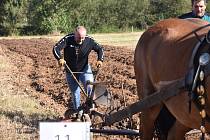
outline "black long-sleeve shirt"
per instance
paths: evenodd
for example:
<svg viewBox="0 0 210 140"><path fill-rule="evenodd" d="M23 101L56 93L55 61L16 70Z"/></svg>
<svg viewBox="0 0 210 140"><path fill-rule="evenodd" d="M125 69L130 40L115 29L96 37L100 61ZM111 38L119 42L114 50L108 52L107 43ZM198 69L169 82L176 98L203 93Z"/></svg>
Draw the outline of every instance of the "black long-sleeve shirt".
<svg viewBox="0 0 210 140"><path fill-rule="evenodd" d="M68 34L59 41L53 48L53 53L56 59L58 60L64 57L64 59L69 67L70 67L72 71L78 72L83 70L84 68L88 63L88 57L91 51L94 50L98 55L98 60L103 61L104 59L103 47L102 47L97 43L90 37L88 36L86 36L82 44L78 44L76 43L74 38L74 34ZM63 49L64 51L63 56L61 52Z"/></svg>

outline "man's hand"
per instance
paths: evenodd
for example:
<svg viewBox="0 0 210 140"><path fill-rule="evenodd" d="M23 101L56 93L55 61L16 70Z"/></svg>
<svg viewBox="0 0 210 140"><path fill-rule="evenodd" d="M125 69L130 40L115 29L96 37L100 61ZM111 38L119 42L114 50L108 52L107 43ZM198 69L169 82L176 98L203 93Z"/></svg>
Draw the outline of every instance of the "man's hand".
<svg viewBox="0 0 210 140"><path fill-rule="evenodd" d="M63 65L67 62L63 59L59 59L58 63L60 67L61 66L65 66Z"/></svg>
<svg viewBox="0 0 210 140"><path fill-rule="evenodd" d="M96 62L96 65L99 69L102 65L102 60L101 62L100 60Z"/></svg>

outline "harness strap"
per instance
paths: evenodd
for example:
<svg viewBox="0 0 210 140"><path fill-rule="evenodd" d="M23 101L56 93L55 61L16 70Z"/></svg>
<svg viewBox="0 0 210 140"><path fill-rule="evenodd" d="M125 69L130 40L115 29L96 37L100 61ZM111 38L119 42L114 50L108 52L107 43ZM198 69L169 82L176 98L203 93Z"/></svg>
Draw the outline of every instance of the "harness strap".
<svg viewBox="0 0 210 140"><path fill-rule="evenodd" d="M194 85L192 84L196 74L195 73L194 64L196 56L198 56L198 53L200 49L204 46L205 42L205 37L203 37L200 39L199 39L197 34L196 32L194 33L199 41L194 48L192 53L189 65L189 68L193 69L188 73L187 78L188 82L187 80L186 86L187 84L189 91L188 93L189 99L188 103L189 101L189 113L191 113L191 101L192 101L194 97L194 93L192 88Z"/></svg>
<svg viewBox="0 0 210 140"><path fill-rule="evenodd" d="M192 68L194 63L195 57L197 53L199 48L202 48L200 47L204 45L201 45L204 43L205 37L201 37L203 38L199 39L199 41L194 48L190 59L189 68ZM196 34L196 33L195 32L195 34Z"/></svg>
<svg viewBox="0 0 210 140"><path fill-rule="evenodd" d="M210 69L210 64L204 65L200 64L200 59L202 51L205 51L206 54L206 51L209 55L210 51L210 48L207 48L207 50L203 50L204 47L202 47L210 43L208 39L209 39L209 31L208 34L206 36L202 41L198 48L195 49L197 49L196 54L193 50L194 55L195 55L194 58L193 62L194 66L197 70L198 71L194 74L194 78L191 90L188 92L192 95L189 96L192 97L192 96L194 97L193 100L194 104L196 105L200 112L201 120L201 124L200 129L202 134L201 139L202 140L206 139L205 138L206 129L205 128L205 123L206 121L210 121L210 118L206 112L205 108L206 106L206 101L207 97L205 85L205 77L207 74L208 76L210 72L209 67ZM190 98L189 103L189 112L191 112L191 101L192 99ZM204 72L205 68L207 69L206 73Z"/></svg>

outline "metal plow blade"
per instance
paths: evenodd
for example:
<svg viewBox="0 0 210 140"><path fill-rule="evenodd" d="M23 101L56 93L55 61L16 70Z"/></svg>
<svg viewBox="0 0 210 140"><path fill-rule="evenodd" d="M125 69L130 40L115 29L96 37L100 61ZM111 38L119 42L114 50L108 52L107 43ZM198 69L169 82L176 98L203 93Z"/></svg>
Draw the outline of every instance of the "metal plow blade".
<svg viewBox="0 0 210 140"><path fill-rule="evenodd" d="M106 87L106 85L100 84L96 84L94 88L94 93L95 97L94 101L98 104L108 106L110 106L111 99L111 95L108 91Z"/></svg>

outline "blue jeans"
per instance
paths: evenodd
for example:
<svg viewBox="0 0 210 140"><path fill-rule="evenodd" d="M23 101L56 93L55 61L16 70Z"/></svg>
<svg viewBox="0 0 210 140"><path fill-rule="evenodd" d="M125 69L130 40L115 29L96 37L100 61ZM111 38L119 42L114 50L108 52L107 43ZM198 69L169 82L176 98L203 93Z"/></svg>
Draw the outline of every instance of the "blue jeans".
<svg viewBox="0 0 210 140"><path fill-rule="evenodd" d="M66 78L69 88L70 89L73 96L73 108L74 110L78 110L78 109L80 105L80 92L81 90L78 84L74 79L71 74L72 73L66 72ZM81 73L77 73L76 76L78 81L82 83L85 90L88 95L91 95L92 91L92 86L90 85L87 86L86 83L89 79L90 82L93 82L94 80L93 74L91 68L92 67L88 64Z"/></svg>

